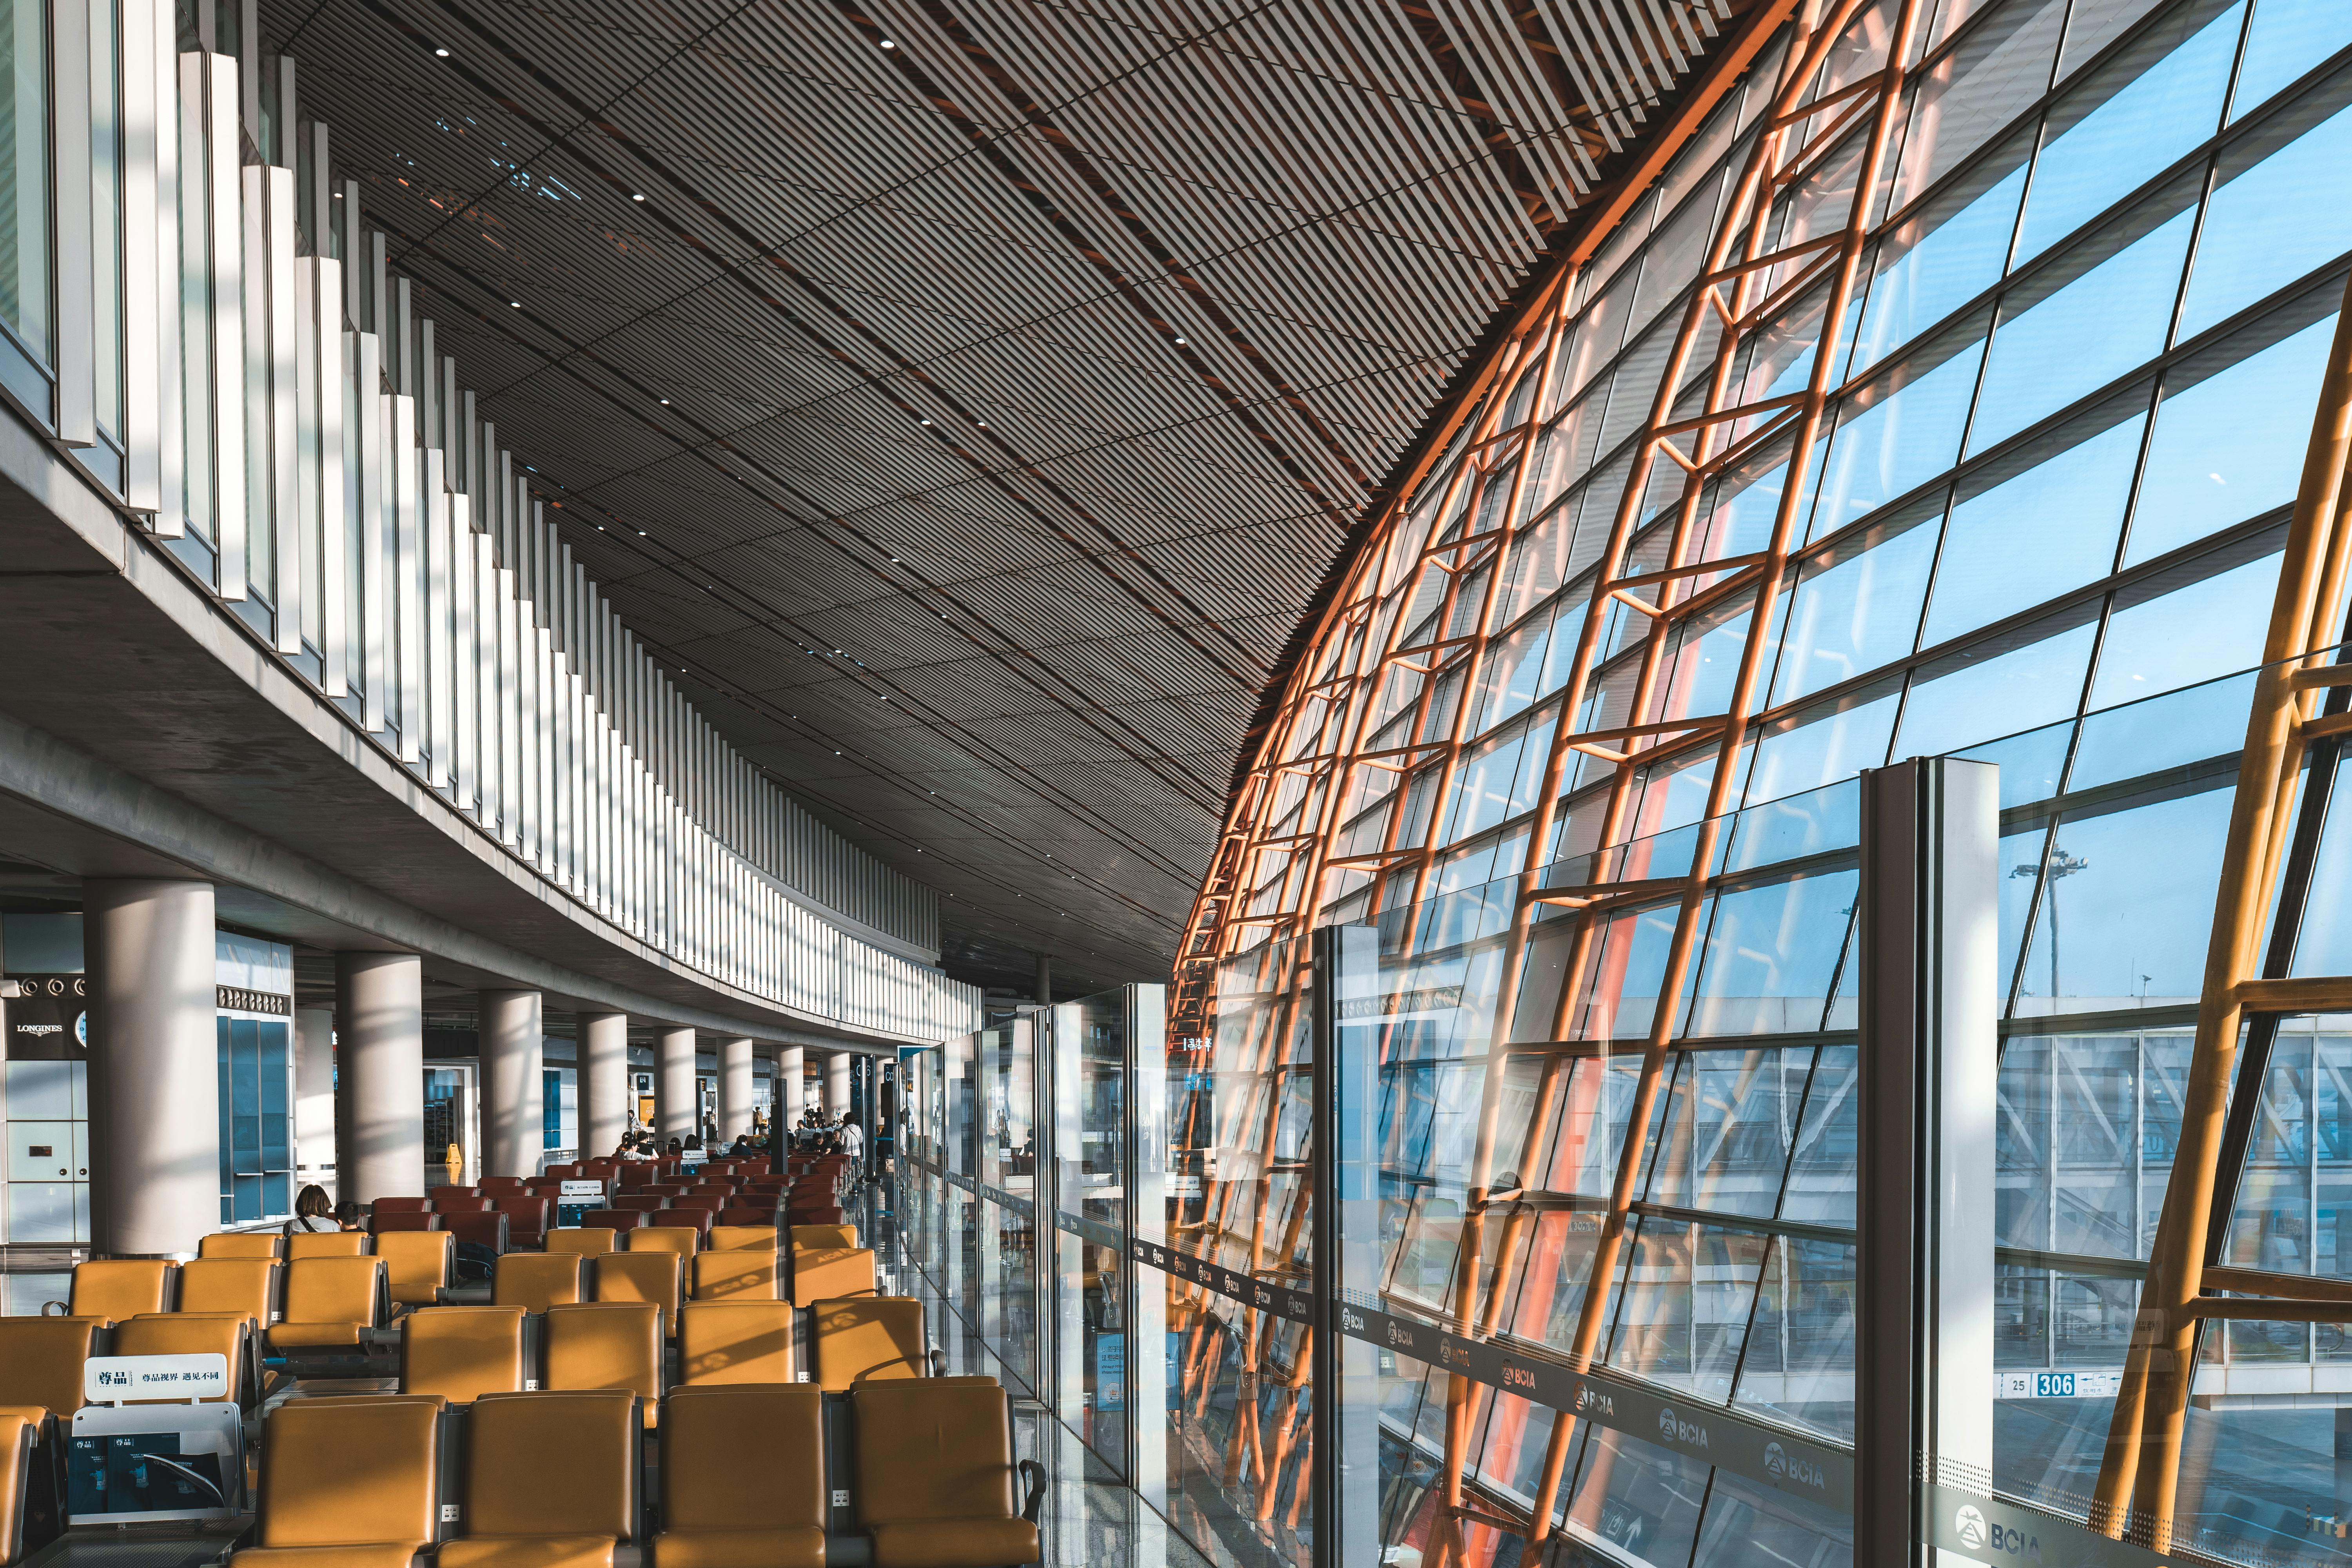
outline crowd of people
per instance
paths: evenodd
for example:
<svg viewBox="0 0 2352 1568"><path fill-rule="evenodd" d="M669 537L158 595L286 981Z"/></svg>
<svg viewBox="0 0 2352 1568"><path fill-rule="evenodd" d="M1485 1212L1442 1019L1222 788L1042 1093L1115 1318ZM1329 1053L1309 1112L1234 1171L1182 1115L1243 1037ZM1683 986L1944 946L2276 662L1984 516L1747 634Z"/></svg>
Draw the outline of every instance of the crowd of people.
<svg viewBox="0 0 2352 1568"><path fill-rule="evenodd" d="M625 1160L646 1160L708 1151L711 1157L739 1157L771 1152L773 1134L763 1131L722 1144L713 1125L706 1124L706 1132L662 1140L651 1130L638 1127L625 1134L614 1151L614 1157ZM790 1151L803 1152L838 1152L849 1155L854 1181L863 1181L866 1136L858 1120L853 1113L815 1110L803 1113L784 1134Z"/></svg>
<svg viewBox="0 0 2352 1568"><path fill-rule="evenodd" d="M622 1160L645 1160L706 1151L714 1158L751 1156L770 1152L772 1142L772 1131L762 1128L721 1146L715 1125L706 1124L708 1131L661 1141L650 1128L635 1127L623 1136L612 1153ZM844 1153L850 1157L852 1183L865 1182L866 1137L857 1117L849 1113L815 1110L804 1112L784 1134L789 1150L799 1152ZM282 1227L287 1234L364 1230L368 1222L367 1207L350 1200L336 1204L320 1185L303 1186L296 1200L294 1215Z"/></svg>

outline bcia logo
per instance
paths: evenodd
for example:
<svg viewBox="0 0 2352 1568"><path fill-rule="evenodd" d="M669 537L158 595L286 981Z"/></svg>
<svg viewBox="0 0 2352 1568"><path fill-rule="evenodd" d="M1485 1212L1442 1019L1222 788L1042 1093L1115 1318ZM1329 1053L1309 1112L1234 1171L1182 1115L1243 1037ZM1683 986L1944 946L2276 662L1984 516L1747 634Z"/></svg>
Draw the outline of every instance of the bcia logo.
<svg viewBox="0 0 2352 1568"><path fill-rule="evenodd" d="M1954 1515L1954 1528L1963 1544L1972 1549L1990 1549L2039 1561L2042 1555L2038 1537L2029 1535L2023 1531L1990 1521L1975 1506L1963 1504Z"/></svg>
<svg viewBox="0 0 2352 1568"><path fill-rule="evenodd" d="M1597 1411L1605 1418L1614 1418L1613 1396L1587 1384L1580 1386L1577 1401L1577 1408L1580 1414Z"/></svg>
<svg viewBox="0 0 2352 1568"><path fill-rule="evenodd" d="M1349 1309L1343 1306L1340 1310L1340 1321L1343 1331L1360 1331L1366 1328L1366 1321L1360 1312Z"/></svg>
<svg viewBox="0 0 2352 1568"><path fill-rule="evenodd" d="M1769 1476L1777 1480L1788 1480L1817 1489L1826 1489L1826 1477L1818 1463L1801 1456L1790 1457L1778 1442L1768 1442L1764 1454L1764 1463Z"/></svg>
<svg viewBox="0 0 2352 1568"><path fill-rule="evenodd" d="M1705 1448L1708 1447L1706 1428L1700 1423L1682 1420L1670 1406L1661 1410L1658 1419L1658 1427L1661 1436L1668 1441L1678 1441L1685 1445Z"/></svg>
<svg viewBox="0 0 2352 1568"><path fill-rule="evenodd" d="M1414 1342L1414 1337L1410 1331L1398 1324L1391 1323L1387 1326L1387 1336L1392 1346L1412 1346Z"/></svg>

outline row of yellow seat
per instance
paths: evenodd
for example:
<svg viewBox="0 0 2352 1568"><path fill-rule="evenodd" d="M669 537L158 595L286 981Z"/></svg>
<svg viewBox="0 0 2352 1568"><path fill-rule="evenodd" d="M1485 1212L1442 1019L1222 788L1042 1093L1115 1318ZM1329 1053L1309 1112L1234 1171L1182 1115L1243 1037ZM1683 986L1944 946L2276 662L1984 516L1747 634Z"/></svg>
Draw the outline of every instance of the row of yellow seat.
<svg viewBox="0 0 2352 1568"><path fill-rule="evenodd" d="M421 1307L401 1319L400 1373L402 1389L465 1403L485 1393L545 1388L623 1388L657 1401L666 1384L667 1336L676 1331L682 1384L810 1381L839 1392L866 1382L921 1376L930 1370L924 1309L917 1299L866 1297L818 1302L811 1313L806 1367L795 1344L793 1305L780 1300L697 1300L667 1305L638 1299L562 1303L533 1315L521 1306ZM241 1313L140 1314L113 1323L98 1318L0 1318L0 1416L17 1415L39 1427L50 1418L68 1419L83 1405L83 1365L89 1356L222 1353L233 1368L247 1367L254 1325ZM542 1326L535 1347L526 1340L526 1320L536 1316ZM233 1387L231 1397L247 1397L251 1390Z"/></svg>
<svg viewBox="0 0 2352 1568"><path fill-rule="evenodd" d="M661 1399L660 1527L648 1531L642 1516L642 1398L625 1390L485 1393L457 1418L433 1394L302 1399L279 1407L265 1424L257 1545L233 1556L230 1568L403 1568L437 1542L437 1568L610 1568L620 1544L649 1544L653 1568L824 1568L833 1497L848 1492L848 1515L879 1568L1036 1563L1042 1470L1013 1457L1009 1405L992 1378L864 1384L853 1394L855 1438L846 1466L828 1463L821 1390L790 1382L677 1388ZM460 1418L464 1433L456 1498L442 1495L443 1447Z"/></svg>
<svg viewBox="0 0 2352 1568"><path fill-rule="evenodd" d="M402 1318L400 1390L464 1404L488 1394L545 1388L624 1388L657 1401L666 1381L665 1334L673 1320L653 1302L559 1303L539 1317L535 1346L530 1316L520 1307L446 1307L417 1310ZM782 1301L688 1301L675 1315L680 1386L808 1381L829 1392L846 1392L864 1384L926 1376L933 1370L923 1306L916 1299L866 1297L818 1302L811 1311L805 1357L795 1342L793 1308Z"/></svg>

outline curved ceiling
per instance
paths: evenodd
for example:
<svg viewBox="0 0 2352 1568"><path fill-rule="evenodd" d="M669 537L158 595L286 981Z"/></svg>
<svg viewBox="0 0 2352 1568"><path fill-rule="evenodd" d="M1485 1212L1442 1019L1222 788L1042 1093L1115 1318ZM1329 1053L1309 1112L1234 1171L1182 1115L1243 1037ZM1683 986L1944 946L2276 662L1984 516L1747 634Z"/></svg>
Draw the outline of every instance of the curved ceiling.
<svg viewBox="0 0 2352 1568"><path fill-rule="evenodd" d="M855 840L943 892L949 965L967 978L1013 983L1045 952L1065 991L1163 975L1217 835L1236 757L1306 605L1496 318L1751 2L1668 0L928 0L517 4L481 0L262 0L259 38L297 61L298 110L330 125L337 176L359 181L362 210L502 441L527 454L578 558L734 743Z"/></svg>

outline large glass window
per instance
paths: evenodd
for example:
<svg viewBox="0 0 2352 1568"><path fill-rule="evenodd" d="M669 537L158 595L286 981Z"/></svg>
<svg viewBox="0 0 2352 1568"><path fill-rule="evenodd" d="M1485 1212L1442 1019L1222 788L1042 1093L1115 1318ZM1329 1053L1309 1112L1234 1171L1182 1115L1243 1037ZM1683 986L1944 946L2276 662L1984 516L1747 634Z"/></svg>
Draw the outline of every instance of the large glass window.
<svg viewBox="0 0 2352 1568"><path fill-rule="evenodd" d="M49 59L47 7L43 0L9 0L0 7L0 45L7 51L0 68L0 162L5 195L0 202L0 316L14 337L11 353L0 353L8 388L38 413L48 414L51 392L44 372L52 359L50 259Z"/></svg>

